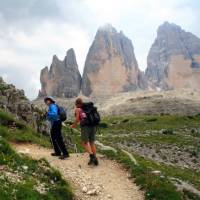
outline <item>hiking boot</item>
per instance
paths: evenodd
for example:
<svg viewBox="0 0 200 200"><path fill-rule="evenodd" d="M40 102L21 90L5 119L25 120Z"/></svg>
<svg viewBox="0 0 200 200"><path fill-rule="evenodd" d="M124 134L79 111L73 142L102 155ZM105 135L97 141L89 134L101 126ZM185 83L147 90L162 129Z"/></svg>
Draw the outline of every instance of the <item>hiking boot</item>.
<svg viewBox="0 0 200 200"><path fill-rule="evenodd" d="M93 165L98 166L99 163L98 160L94 154L91 154L90 157L90 161L89 159L88 165Z"/></svg>
<svg viewBox="0 0 200 200"><path fill-rule="evenodd" d="M88 165L92 165L93 164L93 160L91 158L88 163Z"/></svg>
<svg viewBox="0 0 200 200"><path fill-rule="evenodd" d="M61 156L61 154L55 153L51 153L51 156L57 156L57 157Z"/></svg>
<svg viewBox="0 0 200 200"><path fill-rule="evenodd" d="M96 156L94 156L93 162L95 166L98 166L99 164L98 160Z"/></svg>
<svg viewBox="0 0 200 200"><path fill-rule="evenodd" d="M70 157L68 156L70 155L62 155L58 158L62 160L63 160Z"/></svg>
<svg viewBox="0 0 200 200"><path fill-rule="evenodd" d="M93 159L94 161L94 154L90 154L90 159L88 163L88 165L90 165L94 164Z"/></svg>

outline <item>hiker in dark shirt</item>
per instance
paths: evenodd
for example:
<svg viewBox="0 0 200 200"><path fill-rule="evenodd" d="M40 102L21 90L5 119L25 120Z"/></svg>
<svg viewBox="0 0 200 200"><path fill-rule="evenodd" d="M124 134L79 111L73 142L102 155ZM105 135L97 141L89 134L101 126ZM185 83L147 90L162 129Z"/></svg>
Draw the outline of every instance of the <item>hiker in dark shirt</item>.
<svg viewBox="0 0 200 200"><path fill-rule="evenodd" d="M81 135L82 145L86 151L87 152L89 153L90 159L88 163L88 165L95 165L97 166L99 164L96 155L95 137L96 133L96 128L95 126L83 125L85 123L82 123L87 117L85 113L82 108L83 102L81 98L78 98L75 103L76 108L75 109L75 119L72 125L71 124L71 128L75 128L80 122L81 128Z"/></svg>
<svg viewBox="0 0 200 200"><path fill-rule="evenodd" d="M47 113L47 120L51 122L51 139L53 147L55 152L50 155L54 156L58 156L60 159L64 159L70 156L65 146L62 135L61 131L62 127L62 122L60 119L59 113L58 111L58 107L55 103L54 99L51 97L49 96L44 99L45 104L47 105L49 109Z"/></svg>

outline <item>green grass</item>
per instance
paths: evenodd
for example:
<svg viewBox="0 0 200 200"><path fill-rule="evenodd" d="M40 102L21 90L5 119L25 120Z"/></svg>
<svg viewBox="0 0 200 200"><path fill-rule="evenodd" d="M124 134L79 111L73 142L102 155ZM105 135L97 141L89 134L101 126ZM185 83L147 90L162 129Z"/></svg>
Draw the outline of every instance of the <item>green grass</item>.
<svg viewBox="0 0 200 200"><path fill-rule="evenodd" d="M124 143L122 142L127 141L130 143L141 142L139 143L150 145L155 144L159 145L163 144L168 145L174 145L180 147L185 147L189 146L192 147L192 146L196 148L194 149L200 149L200 138L197 138L185 136L180 134L170 135L159 135L161 134L153 135L149 135L141 134L139 135L134 135L136 136L131 135L127 135L123 137L120 136L122 135L115 135L113 138L112 135L111 135L103 137L97 137L103 141L108 141L111 143L115 142L116 144L119 143Z"/></svg>
<svg viewBox="0 0 200 200"><path fill-rule="evenodd" d="M200 177L199 173L197 177L193 172L182 170L180 172L180 169L168 166L158 164L152 161L143 158L137 155L135 157L139 164L138 166L133 163L128 156L118 149L117 153L110 151L101 151L101 153L105 154L111 159L115 160L122 164L125 168L129 170L136 183L141 189L145 191L145 199L148 200L183 200L187 199L192 200L198 200L199 198L198 196L186 190L182 192L178 191L171 181L170 182L169 177L175 177L182 178L188 180L188 177L191 176L190 179L193 183L198 183L195 185L199 185ZM163 176L155 175L151 172L154 170L161 170Z"/></svg>
<svg viewBox="0 0 200 200"><path fill-rule="evenodd" d="M4 169L0 171L0 199L5 200L10 200L15 199L20 200L24 199L29 200L42 200L40 199L49 200L57 199L60 200L72 200L73 196L72 191L70 187L62 178L59 172L51 168L47 162L43 160L36 161L24 156L20 156L13 151L7 142L2 138L0 140L0 164ZM38 185L42 185L45 189L44 193L39 192L37 189ZM6 172L15 176L17 175L17 178L13 180L13 179L6 175Z"/></svg>
<svg viewBox="0 0 200 200"><path fill-rule="evenodd" d="M162 116L156 115L154 116L134 116L114 117L108 117L104 118L103 123L108 125L107 126L107 127L112 129L112 133L121 133L119 132L125 130L128 132L137 131L144 132L148 130L157 130L166 129L179 130L185 128L185 127L190 128L199 127L200 117L200 115L195 116L191 117L192 116L188 116L182 117L184 116L178 116L164 115Z"/></svg>
<svg viewBox="0 0 200 200"><path fill-rule="evenodd" d="M119 150L116 154L110 151L103 151L102 153L106 154L110 159L112 159L116 160L122 164L125 168L129 170L136 183L141 189L145 190L145 199L148 200L154 200L152 199L161 200L181 200L183 196L184 195L177 191L174 185L166 178L162 178L151 173L151 170L146 166L139 162L139 166L134 165L134 163L128 158L129 157Z"/></svg>
<svg viewBox="0 0 200 200"><path fill-rule="evenodd" d="M131 145L138 142L141 146L146 145L152 148L159 146L166 147L177 147L181 150L185 149L189 153L197 158L199 157L200 151L200 115L192 116L176 116L164 115L160 116L157 115L153 116L131 116L111 117L107 117L102 120L101 126L101 133L98 137L98 140L107 145L118 148L120 144L127 145ZM198 200L197 196L188 191L181 192L177 192L175 187L169 180L170 177L174 177L192 184L196 189L200 190L200 172L190 169L179 167L175 165L169 165L151 160L140 155L133 153L139 163L139 167L135 166L119 149L117 154L113 154L112 152L105 152L109 157L118 161L130 170L138 185L142 187L146 192L146 199L160 199L169 200L184 199ZM153 175L149 172L156 170L162 171L163 178Z"/></svg>
<svg viewBox="0 0 200 200"><path fill-rule="evenodd" d="M200 116L190 116L186 117L165 115L163 116L130 116L105 118L100 125L101 133L97 136L100 141L107 145L117 148L118 143L123 143L124 141L144 143L145 144L161 144L174 145L180 147L194 147L194 155L198 156L200 145L200 139L198 131L200 120ZM0 146L0 165L4 165L12 170L23 174L23 183L17 184L7 180L5 185L5 179L1 180L1 170L0 173L0 199L11 199L11 194L13 198L33 200L42 199L62 199L72 199L72 193L68 184L63 180L58 172L50 168L47 162L43 160L38 161L34 161L28 158L22 157L16 154L4 140L0 140L4 144ZM157 162L143 157L137 154L134 155L140 166L136 166L119 148L116 154L109 151L102 151L111 159L118 160L125 168L129 170L136 183L141 189L145 191L145 200L199 200L198 196L186 190L182 192L178 191L169 178L174 177L192 184L200 191L200 173L190 169L186 169ZM0 111L0 136L11 142L30 142L45 146L49 146L49 139L36 133L27 125L13 118L10 114ZM74 152L74 143L76 145L78 152L83 152L81 145L80 134L75 131L71 132L69 126L63 128L64 137L68 143L70 152ZM41 181L40 182L45 184L47 188L50 188L46 194L41 194L34 189L37 183L36 179ZM162 176L155 175L151 173L154 170L161 170ZM25 165L30 170L24 171L21 167ZM53 180L56 184L52 185L50 180ZM166 130L162 133L159 131L164 129Z"/></svg>
<svg viewBox="0 0 200 200"><path fill-rule="evenodd" d="M30 127L23 122L17 120L10 114L0 110L0 135L6 139L11 142L16 142L20 143L26 142L38 144L45 147L49 147L50 146L50 142L49 138L45 136L40 134L35 131Z"/></svg>
<svg viewBox="0 0 200 200"><path fill-rule="evenodd" d="M10 88L9 87L9 86L5 84L0 83L0 91L4 91Z"/></svg>
<svg viewBox="0 0 200 200"><path fill-rule="evenodd" d="M194 147L194 148L198 155L200 152L200 115L192 116L173 116L167 115L159 116L136 116L114 117L107 117L103 119L101 127L101 131L102 139L100 136L99 139L112 142L119 143L124 141L141 143L149 145L156 144L168 145L177 146L181 148Z"/></svg>
<svg viewBox="0 0 200 200"><path fill-rule="evenodd" d="M159 170L165 175L169 177L173 177L178 178L184 181L191 183L199 190L200 190L200 172L197 172L193 170L189 169L184 169L179 167L168 165L166 165L162 163L158 163L152 160L148 159L146 159L138 155L134 154L135 157L139 162L141 164L148 167L149 169L154 170Z"/></svg>
<svg viewBox="0 0 200 200"><path fill-rule="evenodd" d="M63 180L59 172L50 167L47 161L43 160L36 161L24 156L21 156L14 151L7 142L29 143L33 143L47 147L51 146L50 145L49 138L41 135L35 132L32 128L28 126L24 123L15 119L11 114L4 112L0 110L0 167L3 167L0 171L0 199L5 200L55 200L73 200L73 194L72 190L67 182ZM43 193L37 188L42 188Z"/></svg>
<svg viewBox="0 0 200 200"><path fill-rule="evenodd" d="M76 148L77 152L81 153L84 152L84 151L81 144L81 140L80 133L75 129L71 129L68 124L65 128L64 126L62 130L64 137L64 138L66 142L70 153L76 153L75 151L74 144L76 144Z"/></svg>
<svg viewBox="0 0 200 200"><path fill-rule="evenodd" d="M151 144L173 144L180 147L187 146L199 146L200 148L200 138L196 138L188 136L185 136L180 134L176 134L174 135L153 135L147 136L141 135L136 137L136 140L140 141L144 143Z"/></svg>
<svg viewBox="0 0 200 200"><path fill-rule="evenodd" d="M50 147L50 141L48 137L41 135L40 135L32 130L28 128L29 129L14 129L16 130L9 129L4 126L0 126L0 135L6 139L10 142L23 143L32 143L40 145L46 147Z"/></svg>
<svg viewBox="0 0 200 200"><path fill-rule="evenodd" d="M123 142L138 142L144 144L174 145L180 147L192 147L197 148L200 143L199 137L197 137L198 133L190 130L199 128L200 118L199 116L190 117L172 116L127 116L125 117L111 117L103 119L100 125L100 134L97 134L98 141L118 149L118 144L123 144ZM186 190L182 192L178 191L174 185L170 180L170 176L187 182L191 184L200 191L200 172L190 169L188 169L157 162L143 157L137 154L133 154L140 166L135 166L133 162L121 151L119 149L116 154L110 151L101 151L101 153L106 154L111 159L116 160L129 170L136 183L145 191L145 199L148 200L198 200L198 196ZM73 138L73 141L78 144L80 143L80 138L79 133L71 133L69 128L65 128L65 134ZM160 170L163 176L157 176L150 173L155 170ZM165 129L162 133L159 131Z"/></svg>

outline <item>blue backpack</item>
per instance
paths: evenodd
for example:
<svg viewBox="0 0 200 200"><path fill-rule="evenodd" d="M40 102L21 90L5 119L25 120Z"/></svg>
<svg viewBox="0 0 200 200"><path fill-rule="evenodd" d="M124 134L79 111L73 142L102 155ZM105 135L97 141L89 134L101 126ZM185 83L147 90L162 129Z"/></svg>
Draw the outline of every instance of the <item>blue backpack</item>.
<svg viewBox="0 0 200 200"><path fill-rule="evenodd" d="M60 120L63 122L67 120L67 112L65 108L63 107L61 107L57 105L58 109L58 115L60 116Z"/></svg>

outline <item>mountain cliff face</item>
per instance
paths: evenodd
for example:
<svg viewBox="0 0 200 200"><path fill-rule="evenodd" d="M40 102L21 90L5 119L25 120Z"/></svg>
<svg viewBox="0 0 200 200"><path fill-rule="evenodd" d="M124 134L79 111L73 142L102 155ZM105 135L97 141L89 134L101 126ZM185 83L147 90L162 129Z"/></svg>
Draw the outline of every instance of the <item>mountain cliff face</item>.
<svg viewBox="0 0 200 200"><path fill-rule="evenodd" d="M111 95L120 92L131 91L146 88L146 84L144 76L140 71L135 57L134 52L133 46L131 40L126 37L122 32L117 32L115 28L110 25L106 25L98 30L94 40L90 48L86 59L84 71L82 81L82 93L87 96L91 95L96 96L107 95Z"/></svg>
<svg viewBox="0 0 200 200"><path fill-rule="evenodd" d="M61 62L55 55L49 71L47 66L41 72L40 81L41 79L41 90L39 93L39 97L50 95L58 97L64 97L69 98L78 96L81 90L83 95L88 96L96 96L96 97L116 94L116 93L148 89L154 89L163 90L184 88L195 89L199 89L200 81L200 39L191 33L185 31L179 26L166 22L158 28L157 37L150 50L147 60L147 68L145 74L140 71L135 57L134 50L131 40L126 37L122 32L117 32L117 30L110 25L99 28L87 55L82 79L78 69L75 53L73 49L68 50L66 58Z"/></svg>
<svg viewBox="0 0 200 200"><path fill-rule="evenodd" d="M65 58L62 62L56 57L58 56L53 56L53 60L49 70L47 66L43 69L42 69L40 77L41 85L41 89L39 93L39 97L44 97L42 96L50 95L58 97L67 97L69 98L77 96L79 94L81 86L81 77L76 60L76 58L75 53L73 49L69 49Z"/></svg>
<svg viewBox="0 0 200 200"><path fill-rule="evenodd" d="M159 27L157 33L157 37L150 50L147 60L147 66L146 75L149 81L149 86L154 88L167 89L189 88L194 89L199 89L200 81L200 39L191 33L183 31L180 26L166 22Z"/></svg>

